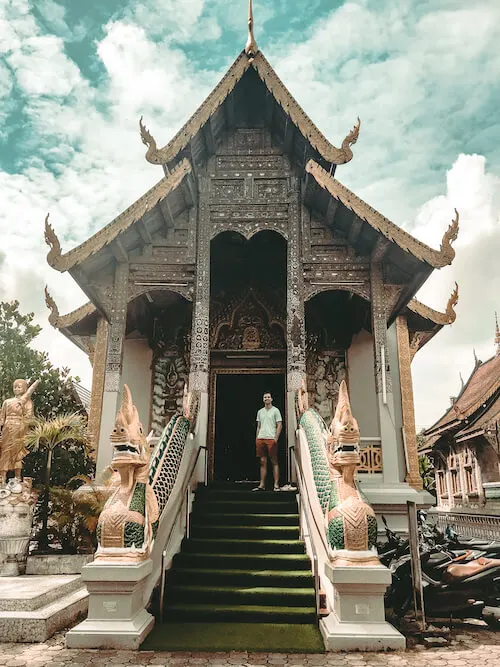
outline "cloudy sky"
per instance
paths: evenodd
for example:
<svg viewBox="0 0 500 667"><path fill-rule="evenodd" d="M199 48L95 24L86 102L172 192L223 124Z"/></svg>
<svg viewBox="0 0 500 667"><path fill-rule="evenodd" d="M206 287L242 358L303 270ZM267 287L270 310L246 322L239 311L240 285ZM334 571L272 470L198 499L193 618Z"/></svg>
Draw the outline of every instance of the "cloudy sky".
<svg viewBox="0 0 500 667"><path fill-rule="evenodd" d="M256 37L259 45L293 95L331 141L338 145L359 114L363 122L353 161L337 169L337 177L380 212L436 248L457 207L462 218L453 267L436 271L418 296L429 305L443 310L456 279L460 288L457 322L443 331L416 356L413 367L418 426L434 423L459 389L459 371L466 379L473 366L473 347L483 360L493 355L494 311L500 308L500 3L496 0L360 0L256 0L254 7ZM246 0L0 0L0 299L19 298L23 311L33 311L44 328L37 345L48 351L54 364L67 365L90 387L91 369L83 354L48 325L42 290L46 283L64 313L86 301L70 277L54 272L46 265L42 223L48 210L65 252L105 225L161 177L161 171L145 161L137 123L141 113L161 145L168 141L220 79L246 41Z"/></svg>

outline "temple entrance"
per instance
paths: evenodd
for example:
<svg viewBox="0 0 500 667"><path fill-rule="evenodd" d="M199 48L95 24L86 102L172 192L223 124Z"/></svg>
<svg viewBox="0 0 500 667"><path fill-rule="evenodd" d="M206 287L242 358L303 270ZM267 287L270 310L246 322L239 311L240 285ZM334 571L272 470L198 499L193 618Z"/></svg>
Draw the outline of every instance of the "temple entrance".
<svg viewBox="0 0 500 667"><path fill-rule="evenodd" d="M286 458L285 375L280 373L240 373L234 371L217 373L215 379L214 468L213 474L214 479L235 481L246 480L259 480L259 467L255 452L256 420L257 411L263 406L262 397L265 391L270 391L273 397L273 403L281 412L283 419L283 428L279 442L280 484L285 484L287 471ZM272 471L269 463L268 468L268 486L272 488Z"/></svg>

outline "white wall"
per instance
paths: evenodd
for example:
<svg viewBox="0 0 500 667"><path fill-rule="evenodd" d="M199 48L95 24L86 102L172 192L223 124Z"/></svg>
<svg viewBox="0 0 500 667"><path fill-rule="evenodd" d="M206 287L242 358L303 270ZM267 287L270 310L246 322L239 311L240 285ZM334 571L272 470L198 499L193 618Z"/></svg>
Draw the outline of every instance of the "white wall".
<svg viewBox="0 0 500 667"><path fill-rule="evenodd" d="M120 391L125 383L128 385L132 394L132 399L138 410L140 419L147 434L149 429L151 405L151 386L152 378L151 376L152 352L146 339L138 338L129 338L124 341L123 360L123 366Z"/></svg>
<svg viewBox="0 0 500 667"><path fill-rule="evenodd" d="M353 416L357 419L362 437L380 437L380 432L378 416L374 372L374 361L373 338L371 334L365 330L361 330L359 334L354 335L350 346L347 352L347 357L350 399Z"/></svg>

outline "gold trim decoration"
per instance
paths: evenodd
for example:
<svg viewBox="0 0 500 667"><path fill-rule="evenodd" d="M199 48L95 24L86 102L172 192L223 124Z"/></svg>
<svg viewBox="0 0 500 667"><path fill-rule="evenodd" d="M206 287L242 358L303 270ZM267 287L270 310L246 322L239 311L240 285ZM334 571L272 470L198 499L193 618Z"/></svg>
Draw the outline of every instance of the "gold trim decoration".
<svg viewBox="0 0 500 667"><path fill-rule="evenodd" d="M139 122L140 133L142 142L148 147L146 155L146 160L150 161L154 160L154 157L157 150L157 145L155 139L145 126L142 121L143 121L143 116L141 116Z"/></svg>
<svg viewBox="0 0 500 667"><path fill-rule="evenodd" d="M441 243L440 250L443 260L446 260L446 264L451 264L455 256L455 251L451 244L457 239L459 228L459 214L456 208L455 211L455 217L450 224L444 235Z"/></svg>
<svg viewBox="0 0 500 667"><path fill-rule="evenodd" d="M434 323L442 326L452 324L456 319L456 314L454 307L458 302L459 295L458 292L458 285L455 281L455 287L450 296L444 313L433 309L414 298L408 303L408 308L413 312Z"/></svg>
<svg viewBox="0 0 500 667"><path fill-rule="evenodd" d="M418 450L415 421L413 389L411 371L411 360L409 336L407 321L405 316L399 315L396 319L396 328L398 357L400 377L404 444L406 451L408 468L407 473L406 480L410 486L418 490L422 489L423 485L419 470Z"/></svg>
<svg viewBox="0 0 500 667"><path fill-rule="evenodd" d="M48 223L48 215L46 221L46 229L45 238L51 249L47 256L47 261L51 267L61 272L67 271L102 249L164 199L167 195L178 187L186 175L192 172L191 165L187 159L183 159L172 171L145 194L110 223L77 247L62 255L60 253L60 245L51 227Z"/></svg>
<svg viewBox="0 0 500 667"><path fill-rule="evenodd" d="M45 224L44 235L46 244L49 245L50 249L47 255L47 261L51 266L59 260L61 256L61 246L58 238L52 226L49 222L49 213L46 214L45 220Z"/></svg>
<svg viewBox="0 0 500 667"><path fill-rule="evenodd" d="M253 29L253 13L252 0L249 0L248 9L248 36L244 51L248 57L250 62L252 62L258 52L258 47L254 36Z"/></svg>
<svg viewBox="0 0 500 667"><path fill-rule="evenodd" d="M170 162L179 152L183 150L192 138L205 124L223 102L246 71L251 65L250 61L245 54L241 53L219 83L191 117L167 145L159 149L150 145L146 154L147 161L153 164L161 165Z"/></svg>
<svg viewBox="0 0 500 667"><path fill-rule="evenodd" d="M50 311L49 319L49 323L55 328L57 328L57 324L60 318L59 311L57 306L53 298L50 294L46 285L44 290L45 294L45 302L47 307Z"/></svg>
<svg viewBox="0 0 500 667"><path fill-rule="evenodd" d="M58 307L55 301L48 290L48 286L45 286L45 301L47 306L51 312L49 316L49 322L54 328L63 329L73 325L79 322L89 315L95 313L97 309L91 302L86 303L73 311L64 315L60 315Z"/></svg>
<svg viewBox="0 0 500 667"><path fill-rule="evenodd" d="M277 102L283 109L302 134L327 162L338 165L349 162L353 156L350 146L356 142L359 136L360 122L359 118L353 129L344 139L341 149L337 148L330 143L291 95L263 54L259 52L252 63L260 77Z"/></svg>
<svg viewBox="0 0 500 667"><path fill-rule="evenodd" d="M93 365L91 395L88 422L89 437L94 456L97 461L97 454L102 414L102 406L104 387L106 360L107 346L109 325L104 317L100 317L97 325L96 340L93 355Z"/></svg>
<svg viewBox="0 0 500 667"><path fill-rule="evenodd" d="M413 360L414 356L423 344L424 337L423 332L414 332L411 337L409 342L410 352L410 364Z"/></svg>
<svg viewBox="0 0 500 667"><path fill-rule="evenodd" d="M169 143L162 148L157 148L152 142L152 136L147 130L145 135L141 128L141 138L148 147L146 158L152 164L167 164L177 156L222 104L249 67L253 67L276 101L283 109L302 134L327 162L334 164L344 164L353 158L351 147L358 140L360 125L360 118L345 138L340 149L330 143L291 95L260 50L254 56L249 58L244 50L237 58L216 87Z"/></svg>
<svg viewBox="0 0 500 667"><path fill-rule="evenodd" d="M450 248L454 252L450 245L453 239L455 220L445 235L447 239L440 251L431 248L402 229L374 209L333 177L311 158L306 165L306 172L312 175L317 184L352 211L362 220L366 222L373 228L405 251L434 268L440 268L451 263L453 258L450 254Z"/></svg>

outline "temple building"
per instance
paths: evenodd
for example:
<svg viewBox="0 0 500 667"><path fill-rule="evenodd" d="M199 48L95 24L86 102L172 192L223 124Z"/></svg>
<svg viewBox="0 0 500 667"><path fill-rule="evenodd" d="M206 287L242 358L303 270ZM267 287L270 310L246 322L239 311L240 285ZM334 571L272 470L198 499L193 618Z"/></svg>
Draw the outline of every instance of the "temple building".
<svg viewBox="0 0 500 667"><path fill-rule="evenodd" d="M429 455L433 460L435 468L437 509L454 513L475 514L481 513L500 515L500 331L497 319L495 334L495 355L483 363L475 355L475 365L467 382L463 383L459 395L451 398L451 405L440 419L431 427L424 432L425 441L420 451Z"/></svg>
<svg viewBox="0 0 500 667"><path fill-rule="evenodd" d="M255 415L267 390L285 418L280 447L282 484L290 479L289 451L294 442L296 427L295 394L305 379L313 405L327 422L332 417L340 383L345 378L362 437L361 486L376 509L403 516L408 499L427 505L432 499L423 491L419 472L410 363L415 353L443 327L455 321L456 288L443 314L418 303L414 295L434 270L451 264L455 254L452 244L458 234L458 213L446 229L440 249L428 247L379 213L341 183L342 165L350 161L360 132L359 118L338 149L326 138L292 97L256 44L251 26L246 46L208 97L167 144L161 147L140 119L140 135L147 148L146 161L162 176L155 186L79 246L64 252L56 235L57 221L46 219L45 237L50 249L46 260L55 271L69 272L89 298L89 303L63 316L47 291L51 323L91 357L93 372L89 425L97 453L98 472L111 462L110 435L124 382L130 387L143 423L157 435L181 403L184 382L201 393L198 426L206 440L209 479L258 479L255 451Z"/></svg>

